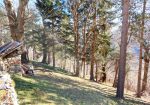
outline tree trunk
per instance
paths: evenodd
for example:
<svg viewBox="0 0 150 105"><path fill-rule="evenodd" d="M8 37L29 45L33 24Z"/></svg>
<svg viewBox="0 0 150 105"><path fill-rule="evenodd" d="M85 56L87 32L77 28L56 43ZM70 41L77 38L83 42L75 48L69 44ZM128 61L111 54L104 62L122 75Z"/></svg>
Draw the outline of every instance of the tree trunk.
<svg viewBox="0 0 150 105"><path fill-rule="evenodd" d="M84 60L83 62L83 78L85 78L86 74L85 65L86 67L86 62Z"/></svg>
<svg viewBox="0 0 150 105"><path fill-rule="evenodd" d="M106 63L102 64L102 71L101 76L100 79L101 77L100 81L102 82L106 82L106 64L104 64Z"/></svg>
<svg viewBox="0 0 150 105"><path fill-rule="evenodd" d="M34 45L33 50L33 60L36 60L36 49Z"/></svg>
<svg viewBox="0 0 150 105"><path fill-rule="evenodd" d="M123 18L122 25L121 42L120 55L119 68L118 81L117 86L117 90L116 97L122 99L124 96L124 88L125 76L126 62L126 58L127 42L128 36L127 36L128 34L128 30L129 24L128 20L129 16L129 0L123 0L123 7L122 14Z"/></svg>
<svg viewBox="0 0 150 105"><path fill-rule="evenodd" d="M65 71L66 67L66 57L63 62L63 68Z"/></svg>
<svg viewBox="0 0 150 105"><path fill-rule="evenodd" d="M46 38L47 36L45 32L45 26L43 29L43 33L42 40L43 40L42 44L43 56L42 63L45 63L46 65L47 61L47 51L48 53L47 49L47 45L46 41L47 43ZM44 20L42 21L44 22ZM44 24L45 23L43 23L43 24Z"/></svg>
<svg viewBox="0 0 150 105"><path fill-rule="evenodd" d="M113 87L117 87L117 81L118 69L118 59L116 59L115 63L115 67L114 72L115 70L115 75L113 85Z"/></svg>
<svg viewBox="0 0 150 105"><path fill-rule="evenodd" d="M52 51L53 61L53 68L55 68L55 43L53 38L53 47Z"/></svg>
<svg viewBox="0 0 150 105"><path fill-rule="evenodd" d="M147 51L145 52L144 63L144 74L142 84L142 92L146 90L147 82L148 73L149 65L149 60L148 55L149 51Z"/></svg>
<svg viewBox="0 0 150 105"><path fill-rule="evenodd" d="M83 78L85 78L86 72L85 74L85 69L86 55L86 32L85 34L86 28L86 21L85 24L84 24L82 32L83 36L83 40L84 46L83 45L84 50L83 51L83 55L82 56L84 57L82 57L83 71Z"/></svg>
<svg viewBox="0 0 150 105"><path fill-rule="evenodd" d="M76 61L75 65L76 63L75 70L76 68L75 72L75 76L79 76L79 71L80 67L78 66L80 66L79 59L80 61L79 56L79 39L80 39L78 27L79 25L79 19L78 21L79 16L78 11L77 11L80 5L80 3L78 2L74 2L76 3L72 6L71 11L73 15L73 20L74 22L73 27L75 35L74 36L74 41L75 55L75 63Z"/></svg>
<svg viewBox="0 0 150 105"><path fill-rule="evenodd" d="M90 80L94 81L94 70L95 58L94 53L95 55L95 45L96 43L95 42L97 37L96 28L96 5L95 7L95 11L93 23L93 36L91 48L91 65L90 76Z"/></svg>
<svg viewBox="0 0 150 105"><path fill-rule="evenodd" d="M76 23L76 28L75 26L76 30L76 74L74 75L79 76L79 68L80 70L79 64L80 66L79 59L79 39L78 26L78 17L77 15L77 20L75 21Z"/></svg>
<svg viewBox="0 0 150 105"><path fill-rule="evenodd" d="M74 57L73 69L74 73L76 73L76 61Z"/></svg>
<svg viewBox="0 0 150 105"><path fill-rule="evenodd" d="M94 81L94 60L92 60L91 63L90 76L90 80Z"/></svg>
<svg viewBox="0 0 150 105"><path fill-rule="evenodd" d="M140 43L140 48L139 61L139 65L138 76L137 89L137 97L141 97L141 78L142 64L142 53L143 45L144 44ZM143 39L144 31L144 27L145 21L144 23L145 17L145 12L146 4L146 0L144 0L143 4L143 8L142 19L141 29L141 33L140 38Z"/></svg>
<svg viewBox="0 0 150 105"><path fill-rule="evenodd" d="M13 39L13 40L21 42L22 41L23 41L24 35L24 31L25 15L25 8L28 2L28 0L19 0L19 5L18 10L16 15L16 13L13 9L12 3L11 0L4 0L4 2L6 9L9 22L10 32L11 32L11 36Z"/></svg>
<svg viewBox="0 0 150 105"><path fill-rule="evenodd" d="M55 69L55 65L56 67L55 62L55 38L53 36L52 41L52 52L53 64L53 69ZM54 21L52 19L52 33L54 33Z"/></svg>
<svg viewBox="0 0 150 105"><path fill-rule="evenodd" d="M79 78L79 72L80 66L78 65L80 65L78 57L77 56L76 63L76 72L75 76L78 76Z"/></svg>
<svg viewBox="0 0 150 105"><path fill-rule="evenodd" d="M98 61L96 61L96 70L95 74L96 82L98 82Z"/></svg>
<svg viewBox="0 0 150 105"><path fill-rule="evenodd" d="M51 62L51 52L49 50L48 55L48 63L50 66Z"/></svg>
<svg viewBox="0 0 150 105"><path fill-rule="evenodd" d="M47 51L44 47L43 52L43 56L42 63L45 63L46 65L47 61Z"/></svg>
<svg viewBox="0 0 150 105"><path fill-rule="evenodd" d="M21 54L21 62L22 64L26 64L30 62L29 61L28 53L29 52L25 51Z"/></svg>
<svg viewBox="0 0 150 105"><path fill-rule="evenodd" d="M70 56L69 62L70 60L69 67L69 72L72 72L72 60Z"/></svg>
<svg viewBox="0 0 150 105"><path fill-rule="evenodd" d="M5 7L7 12L7 16L9 21L9 25L12 39L19 42L23 42L24 35L24 31L25 15L25 9L28 2L28 0L19 0L19 6L17 11L17 15L16 13L13 9L12 2L11 0L4 0ZM30 59L26 58L27 56L27 51L25 51L21 56L21 62L24 63L28 63L26 62Z"/></svg>
<svg viewBox="0 0 150 105"><path fill-rule="evenodd" d="M79 68L80 70L79 65L80 65L79 62L79 39L78 26L78 17L77 15L77 20L75 21L76 23L76 28L75 26L76 30L76 49L75 47L76 51L76 74L74 75L79 76Z"/></svg>
<svg viewBox="0 0 150 105"><path fill-rule="evenodd" d="M87 61L86 64L86 75L89 75L89 66L88 68L89 65Z"/></svg>

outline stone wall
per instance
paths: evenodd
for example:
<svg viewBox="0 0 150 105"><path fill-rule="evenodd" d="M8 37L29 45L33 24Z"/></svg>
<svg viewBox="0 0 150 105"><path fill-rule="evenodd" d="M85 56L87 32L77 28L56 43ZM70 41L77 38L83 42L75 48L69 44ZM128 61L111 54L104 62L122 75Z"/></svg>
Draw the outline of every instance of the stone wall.
<svg viewBox="0 0 150 105"><path fill-rule="evenodd" d="M8 63L7 62L2 60L1 58L0 60L0 93L2 97L1 97L0 101L0 105L18 105L17 95L14 88L13 81L11 78L10 74L7 73L8 69L7 67ZM2 92L6 93L5 94L1 93Z"/></svg>
<svg viewBox="0 0 150 105"><path fill-rule="evenodd" d="M1 72L0 79L0 90L5 90L6 91L6 95L5 93L2 99L1 98L1 103L0 104L3 105L18 105L18 101L16 92L14 88L14 85L12 79L11 79L9 74L5 72Z"/></svg>

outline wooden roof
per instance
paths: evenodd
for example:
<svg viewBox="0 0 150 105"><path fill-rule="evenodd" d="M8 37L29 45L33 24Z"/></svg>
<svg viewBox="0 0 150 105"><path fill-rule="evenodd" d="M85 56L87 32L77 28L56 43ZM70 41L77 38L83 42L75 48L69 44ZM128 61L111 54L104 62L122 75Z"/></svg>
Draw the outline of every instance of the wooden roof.
<svg viewBox="0 0 150 105"><path fill-rule="evenodd" d="M22 50L21 49L23 44L19 42L15 41L11 42L9 42L1 46L0 47L0 57L3 59L13 57L21 54L22 52Z"/></svg>

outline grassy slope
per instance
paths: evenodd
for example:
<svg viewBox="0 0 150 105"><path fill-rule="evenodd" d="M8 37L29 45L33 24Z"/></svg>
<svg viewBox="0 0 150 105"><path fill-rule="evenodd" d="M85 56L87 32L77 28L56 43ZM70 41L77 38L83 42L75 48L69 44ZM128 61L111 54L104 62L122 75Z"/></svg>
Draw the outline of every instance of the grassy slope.
<svg viewBox="0 0 150 105"><path fill-rule="evenodd" d="M54 70L51 76L51 72L46 72L36 71L36 73L34 77L21 77L17 75L13 76L16 83L16 87L20 103L20 105L143 105L145 104L138 101L128 99L122 100L118 100L114 97L115 89L111 88L112 87L102 85L92 82L75 77L73 77L66 74L68 73L64 73L60 70L56 69ZM41 66L51 70L53 69L45 65L39 65L39 64L35 66Z"/></svg>

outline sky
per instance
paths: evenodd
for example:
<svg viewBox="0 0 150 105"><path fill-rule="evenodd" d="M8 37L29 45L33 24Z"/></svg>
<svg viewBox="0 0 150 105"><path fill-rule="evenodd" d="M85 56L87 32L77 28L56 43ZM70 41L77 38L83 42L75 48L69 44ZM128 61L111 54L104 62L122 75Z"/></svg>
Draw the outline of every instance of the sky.
<svg viewBox="0 0 150 105"><path fill-rule="evenodd" d="M33 4L37 1L35 0L29 0L28 6L31 8L35 9L35 4ZM18 0L11 0L13 1L13 5L16 10L18 6ZM4 7L4 3L2 2L5 0L0 0L0 7L4 8L2 7Z"/></svg>

